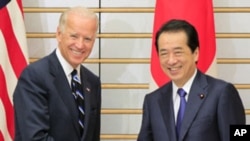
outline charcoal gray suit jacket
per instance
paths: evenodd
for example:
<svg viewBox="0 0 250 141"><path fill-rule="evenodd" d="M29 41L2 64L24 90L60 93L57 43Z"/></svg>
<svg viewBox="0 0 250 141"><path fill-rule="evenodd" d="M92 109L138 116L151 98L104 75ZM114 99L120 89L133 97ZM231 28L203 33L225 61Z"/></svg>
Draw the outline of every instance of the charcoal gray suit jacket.
<svg viewBox="0 0 250 141"><path fill-rule="evenodd" d="M25 68L20 77L14 93L15 127L15 141L100 141L100 121L101 99L101 87L100 79L86 68L82 66L80 70L84 93L85 101L85 129L82 137L79 129L78 118L78 112L75 100L73 97L70 86L60 63L55 52L42 59L29 65L29 66Z"/></svg>
<svg viewBox="0 0 250 141"><path fill-rule="evenodd" d="M191 87L181 128L180 135L178 141L229 141L229 128L231 124L245 124L245 117L244 108L241 100L237 91L233 85L224 81L213 78L202 73L198 71L196 76ZM173 107L172 88L172 82L169 82L162 87L155 91L145 96L143 108L143 116L141 128L138 138L138 141L177 141L175 125L174 111Z"/></svg>

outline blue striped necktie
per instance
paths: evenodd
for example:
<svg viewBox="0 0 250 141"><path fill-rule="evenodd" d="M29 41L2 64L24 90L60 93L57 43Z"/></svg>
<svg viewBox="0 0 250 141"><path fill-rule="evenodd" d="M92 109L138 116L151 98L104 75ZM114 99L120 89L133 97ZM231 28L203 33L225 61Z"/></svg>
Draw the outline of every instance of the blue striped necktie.
<svg viewBox="0 0 250 141"><path fill-rule="evenodd" d="M84 109L84 101L83 88L81 84L80 80L77 74L77 70L74 69L71 74L72 78L71 83L72 93L76 101L78 110L79 110L79 119L78 121L80 128L81 135L83 133L84 125L85 110Z"/></svg>
<svg viewBox="0 0 250 141"><path fill-rule="evenodd" d="M176 128L177 134L177 139L179 136L180 131L183 118L185 110L186 104L186 98L185 100L186 93L184 89L180 88L177 90L178 95L179 93L180 99L180 104L178 113L177 118Z"/></svg>

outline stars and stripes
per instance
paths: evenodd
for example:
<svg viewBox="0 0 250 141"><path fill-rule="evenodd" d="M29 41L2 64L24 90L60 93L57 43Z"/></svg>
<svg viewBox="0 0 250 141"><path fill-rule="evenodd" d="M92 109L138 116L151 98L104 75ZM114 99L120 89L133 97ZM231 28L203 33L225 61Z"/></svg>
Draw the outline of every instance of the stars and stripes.
<svg viewBox="0 0 250 141"><path fill-rule="evenodd" d="M27 66L28 62L28 55L26 37L24 22L23 18L22 1L20 0L1 0L0 3L0 141L9 141L13 140L14 136L14 115L13 102L12 95L16 85L17 80L25 66Z"/></svg>

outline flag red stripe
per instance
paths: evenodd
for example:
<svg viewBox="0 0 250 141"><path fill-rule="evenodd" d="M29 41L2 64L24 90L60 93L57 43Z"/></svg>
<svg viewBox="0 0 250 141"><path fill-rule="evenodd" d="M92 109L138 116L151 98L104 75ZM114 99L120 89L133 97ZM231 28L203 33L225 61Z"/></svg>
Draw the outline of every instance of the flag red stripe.
<svg viewBox="0 0 250 141"><path fill-rule="evenodd" d="M0 100L2 101L5 111L7 125L7 129L12 139L14 138L14 112L13 107L9 98L9 97L6 87L7 89L6 80L4 74L4 73L1 66L0 67L0 81L1 79L0 88L1 92L0 96ZM2 120L1 122L3 122Z"/></svg>
<svg viewBox="0 0 250 141"><path fill-rule="evenodd" d="M21 72L23 69L27 64L27 63L21 49L20 48L19 44L14 33L9 15L8 10L7 12L7 7L5 7L0 10L1 15L0 17L0 21L4 21L5 22L0 22L0 27L2 31L5 41L7 48L9 58L13 69L17 78L20 76Z"/></svg>
<svg viewBox="0 0 250 141"><path fill-rule="evenodd" d="M16 0L19 7L19 11L20 10L23 16L24 12L23 14L23 10L22 6L23 8L22 4L22 0Z"/></svg>
<svg viewBox="0 0 250 141"><path fill-rule="evenodd" d="M22 13L23 13L22 4L22 0L16 0L18 5L21 12Z"/></svg>
<svg viewBox="0 0 250 141"><path fill-rule="evenodd" d="M4 141L3 135L1 131L0 132L0 141Z"/></svg>
<svg viewBox="0 0 250 141"><path fill-rule="evenodd" d="M155 13L154 26L152 43L151 66L151 72L154 79L159 86L165 84L169 79L164 73L161 69L159 62L158 56L155 48L154 43L155 34L162 24L168 20L175 18L176 19L182 19L186 20L195 26L197 30L199 35L200 45L200 50L199 61L197 66L202 72L206 72L210 66L214 59L216 50L215 44L214 22L212 1L210 0L181 0L157 0L156 2Z"/></svg>

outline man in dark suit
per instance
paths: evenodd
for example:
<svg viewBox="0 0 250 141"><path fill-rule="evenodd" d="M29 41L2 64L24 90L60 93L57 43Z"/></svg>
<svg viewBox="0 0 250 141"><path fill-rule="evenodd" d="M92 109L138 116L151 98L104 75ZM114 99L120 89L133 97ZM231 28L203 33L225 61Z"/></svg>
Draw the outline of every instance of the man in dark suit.
<svg viewBox="0 0 250 141"><path fill-rule="evenodd" d="M94 44L98 27L98 19L95 13L83 7L74 7L67 10L61 15L58 28L57 29L56 36L58 43L58 47L54 52L38 61L33 63L26 67L19 79L14 94L15 126L15 141L100 141L100 121L101 99L101 83L99 77L98 77L81 64L90 54ZM72 81L71 71L76 70L76 77L79 81L77 91L72 91L71 88L76 86ZM82 102L85 102L80 104L77 102L80 97Z"/></svg>
<svg viewBox="0 0 250 141"><path fill-rule="evenodd" d="M172 80L155 91L145 96L143 108L143 113L141 129L138 137L138 141L229 141L229 128L231 124L245 124L245 116L243 104L235 87L230 83L206 75L197 69L196 65L199 55L199 43L197 31L191 24L183 20L170 20L161 27L157 33L155 42L161 66L163 70L169 77ZM178 89L182 87L182 94L177 94ZM184 110L179 112L179 108Z"/></svg>

